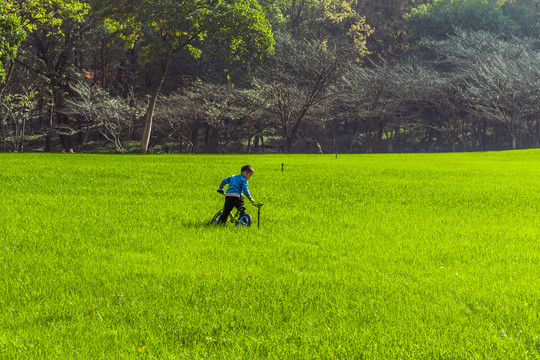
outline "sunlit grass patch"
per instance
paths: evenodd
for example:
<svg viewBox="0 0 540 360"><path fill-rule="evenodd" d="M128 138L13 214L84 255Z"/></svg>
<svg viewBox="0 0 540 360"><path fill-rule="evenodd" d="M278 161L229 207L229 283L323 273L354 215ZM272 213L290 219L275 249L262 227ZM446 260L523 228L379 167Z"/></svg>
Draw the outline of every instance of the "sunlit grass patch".
<svg viewBox="0 0 540 360"><path fill-rule="evenodd" d="M537 150L495 153L453 154L344 155L189 156L114 156L96 155L0 154L3 172L0 176L0 350L1 358L148 358L165 359L188 358L264 358L295 359L318 358L540 358L539 320L540 198L540 154ZM254 165L256 172L250 181L250 190L257 201L265 203L261 213L261 228L256 227L256 208L247 206L255 221L251 228L213 227L207 225L224 200L215 190L224 177L237 173L245 162Z"/></svg>

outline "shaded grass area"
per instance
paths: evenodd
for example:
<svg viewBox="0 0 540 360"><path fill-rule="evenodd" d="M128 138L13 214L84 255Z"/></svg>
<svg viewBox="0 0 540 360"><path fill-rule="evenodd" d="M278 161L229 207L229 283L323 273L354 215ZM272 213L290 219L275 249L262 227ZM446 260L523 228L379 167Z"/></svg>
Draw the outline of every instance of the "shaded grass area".
<svg viewBox="0 0 540 360"><path fill-rule="evenodd" d="M495 153L320 156L312 155L206 156L128 156L68 154L0 154L0 273L0 358L139 358L173 359L276 358L282 359L435 358L540 358L539 317L540 304L539 255L540 151L517 151ZM238 173L241 165L248 162L256 168L249 187L256 200L263 202L261 229L214 228L207 225L212 215L222 206L223 198L215 192L223 177ZM256 217L256 208L247 208Z"/></svg>

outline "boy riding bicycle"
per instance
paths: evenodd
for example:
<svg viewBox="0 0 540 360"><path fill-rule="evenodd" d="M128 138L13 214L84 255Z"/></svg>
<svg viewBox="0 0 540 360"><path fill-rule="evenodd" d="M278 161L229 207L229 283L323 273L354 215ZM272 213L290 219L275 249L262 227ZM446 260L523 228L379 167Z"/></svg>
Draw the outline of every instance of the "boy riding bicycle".
<svg viewBox="0 0 540 360"><path fill-rule="evenodd" d="M244 165L241 169L241 174L231 176L224 179L221 183L217 192L224 194L223 189L227 183L228 187L225 193L225 203L223 213L219 221L219 223L225 224L229 215L233 208L237 208L240 213L245 213L245 208L242 194L246 195L251 203L255 206L255 201L249 192L248 187L248 181L255 171L251 165Z"/></svg>

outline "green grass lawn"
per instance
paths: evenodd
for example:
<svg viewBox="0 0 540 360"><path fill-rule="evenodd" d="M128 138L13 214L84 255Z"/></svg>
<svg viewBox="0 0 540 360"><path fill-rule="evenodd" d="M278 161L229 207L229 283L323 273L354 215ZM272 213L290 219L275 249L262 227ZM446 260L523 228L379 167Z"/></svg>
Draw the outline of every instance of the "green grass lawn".
<svg viewBox="0 0 540 360"><path fill-rule="evenodd" d="M489 153L369 155L331 155L175 156L129 156L66 154L0 154L0 359L103 359L126 358L173 359L428 359L540 359L540 150ZM260 228L211 227L207 223L224 202L216 190L223 177L238 173L244 163L251 163L256 171L249 183L254 199L263 203ZM256 218L256 208L248 206L248 211Z"/></svg>

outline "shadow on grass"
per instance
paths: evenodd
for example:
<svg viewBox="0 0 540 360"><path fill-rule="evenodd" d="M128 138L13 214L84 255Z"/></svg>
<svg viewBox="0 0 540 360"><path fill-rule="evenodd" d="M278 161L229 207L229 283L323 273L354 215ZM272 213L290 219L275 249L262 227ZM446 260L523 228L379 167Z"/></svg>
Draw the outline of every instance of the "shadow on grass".
<svg viewBox="0 0 540 360"><path fill-rule="evenodd" d="M205 219L206 220L187 220L182 222L182 227L186 228L191 229L210 228L217 227L211 225L210 221Z"/></svg>
<svg viewBox="0 0 540 360"><path fill-rule="evenodd" d="M209 220L188 220L183 222L182 223L182 227L186 229L201 229L205 228L212 229L217 229L236 228L237 226L228 222L227 224L213 225L212 226Z"/></svg>

